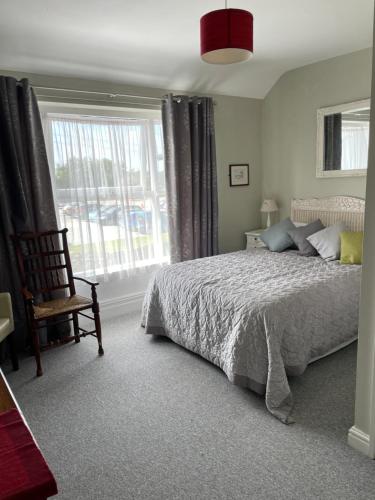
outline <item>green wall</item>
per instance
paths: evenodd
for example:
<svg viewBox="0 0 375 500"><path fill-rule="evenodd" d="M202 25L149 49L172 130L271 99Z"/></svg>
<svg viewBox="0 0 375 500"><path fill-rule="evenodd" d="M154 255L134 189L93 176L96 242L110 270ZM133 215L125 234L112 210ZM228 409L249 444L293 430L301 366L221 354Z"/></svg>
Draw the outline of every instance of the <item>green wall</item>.
<svg viewBox="0 0 375 500"><path fill-rule="evenodd" d="M317 112L318 108L344 103L370 97L371 89L372 49L366 49L361 51L302 67L284 74L263 101L261 130L262 144L262 196L275 198L279 204L281 217L289 215L290 201L293 197L327 196L341 194L365 197L366 177L332 178L316 179L316 162Z"/></svg>

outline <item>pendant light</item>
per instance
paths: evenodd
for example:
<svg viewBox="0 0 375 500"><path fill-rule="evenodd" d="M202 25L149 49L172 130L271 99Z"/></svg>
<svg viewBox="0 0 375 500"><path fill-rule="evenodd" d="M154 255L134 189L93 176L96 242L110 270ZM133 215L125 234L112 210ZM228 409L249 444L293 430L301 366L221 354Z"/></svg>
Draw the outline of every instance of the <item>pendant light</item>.
<svg viewBox="0 0 375 500"><path fill-rule="evenodd" d="M229 64L236 63L248 60L252 56L253 50L253 16L249 11L238 9L227 8L227 0L226 0L224 9L212 11L201 17L200 24L201 50L201 57L203 61L212 64Z"/></svg>

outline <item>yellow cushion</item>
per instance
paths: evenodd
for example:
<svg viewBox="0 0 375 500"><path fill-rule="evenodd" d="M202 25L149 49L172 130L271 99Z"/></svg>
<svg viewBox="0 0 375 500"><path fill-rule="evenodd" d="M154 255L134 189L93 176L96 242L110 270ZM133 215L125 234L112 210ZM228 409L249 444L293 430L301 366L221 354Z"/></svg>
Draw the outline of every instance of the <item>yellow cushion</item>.
<svg viewBox="0 0 375 500"><path fill-rule="evenodd" d="M340 234L341 242L341 257L340 262L343 264L362 264L362 258L363 236L363 232L343 232Z"/></svg>

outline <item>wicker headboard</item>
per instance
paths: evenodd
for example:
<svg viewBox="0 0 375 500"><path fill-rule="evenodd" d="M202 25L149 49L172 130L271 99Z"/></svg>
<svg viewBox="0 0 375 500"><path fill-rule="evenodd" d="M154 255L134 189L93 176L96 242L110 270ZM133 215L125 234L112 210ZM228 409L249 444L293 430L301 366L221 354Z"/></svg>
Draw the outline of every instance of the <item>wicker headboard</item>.
<svg viewBox="0 0 375 500"><path fill-rule="evenodd" d="M319 218L325 226L330 225L343 220L351 231L362 231L364 227L365 200L360 198L345 196L330 196L332 197L320 198L298 199L293 199L291 203L291 220L297 222L311 222Z"/></svg>

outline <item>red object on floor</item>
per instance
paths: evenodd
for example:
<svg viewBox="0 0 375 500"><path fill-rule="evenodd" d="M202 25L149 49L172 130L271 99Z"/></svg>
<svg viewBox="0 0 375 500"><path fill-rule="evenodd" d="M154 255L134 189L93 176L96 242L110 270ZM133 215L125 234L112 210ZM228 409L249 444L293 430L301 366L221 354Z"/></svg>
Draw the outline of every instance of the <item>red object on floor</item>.
<svg viewBox="0 0 375 500"><path fill-rule="evenodd" d="M57 494L57 487L56 482L42 454L18 410L14 409L0 413L0 500L44 500L49 497Z"/></svg>

